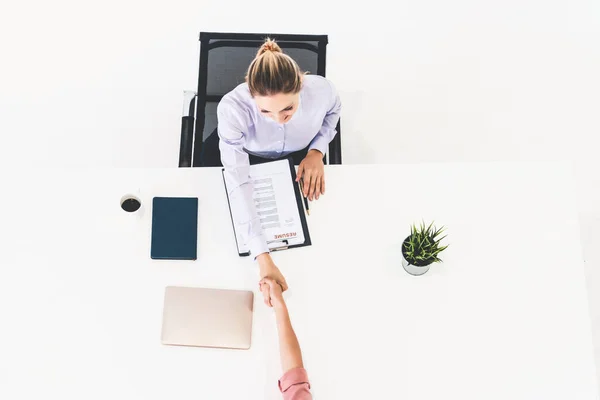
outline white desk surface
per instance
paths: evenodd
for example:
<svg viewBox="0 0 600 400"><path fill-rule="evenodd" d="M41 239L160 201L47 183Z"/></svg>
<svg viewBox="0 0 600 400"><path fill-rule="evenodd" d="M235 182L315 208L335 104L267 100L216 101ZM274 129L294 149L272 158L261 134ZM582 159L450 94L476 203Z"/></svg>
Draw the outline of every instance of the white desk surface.
<svg viewBox="0 0 600 400"><path fill-rule="evenodd" d="M312 205L308 221L314 245L273 254L290 285L287 300L316 399L598 400L575 199L570 170L558 164L479 164L335 166L326 168L327 194ZM274 314L264 306L257 290L258 271L251 259L237 256L220 169L126 170L42 170L10 173L3 186L14 184L13 196L3 195L2 238L6 246L0 271L0 398L125 399L277 399L280 372ZM252 348L246 351L161 346L160 337L164 289L168 284L255 290ZM156 261L149 258L151 203L152 196L199 196L199 259L195 261ZM443 254L444 264L435 264L425 276L411 277L401 268L400 245L408 233L409 224L423 219L448 226L450 248ZM128 215L119 208L120 196L139 188L144 205L140 216Z"/></svg>

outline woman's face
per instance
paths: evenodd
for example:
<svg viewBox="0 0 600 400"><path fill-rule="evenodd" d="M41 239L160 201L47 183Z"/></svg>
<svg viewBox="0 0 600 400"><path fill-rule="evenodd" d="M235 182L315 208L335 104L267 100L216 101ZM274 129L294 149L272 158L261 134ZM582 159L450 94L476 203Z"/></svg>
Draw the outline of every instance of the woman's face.
<svg viewBox="0 0 600 400"><path fill-rule="evenodd" d="M287 123L292 117L298 108L299 97L299 93L293 94L287 94L279 93L279 94L268 96L255 96L254 99L260 112L265 116L271 118L276 122L282 124Z"/></svg>

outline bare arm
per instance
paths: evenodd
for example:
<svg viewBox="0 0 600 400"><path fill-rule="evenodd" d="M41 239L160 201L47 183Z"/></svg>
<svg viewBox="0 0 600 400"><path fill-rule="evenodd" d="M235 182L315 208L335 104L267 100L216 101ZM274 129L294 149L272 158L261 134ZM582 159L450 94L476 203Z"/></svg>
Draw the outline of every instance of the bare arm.
<svg viewBox="0 0 600 400"><path fill-rule="evenodd" d="M301 350L295 333L291 324L287 307L284 302L277 302L274 306L276 317L279 340L280 354L282 369L284 373L295 368L303 368L303 364Z"/></svg>
<svg viewBox="0 0 600 400"><path fill-rule="evenodd" d="M261 291L266 288L276 315L279 343L281 363L284 372L279 382L279 388L283 395L283 400L311 400L310 385L307 373L303 366L303 362L300 347L295 333L292 327L287 307L283 298L281 285L271 278L263 278L260 283Z"/></svg>

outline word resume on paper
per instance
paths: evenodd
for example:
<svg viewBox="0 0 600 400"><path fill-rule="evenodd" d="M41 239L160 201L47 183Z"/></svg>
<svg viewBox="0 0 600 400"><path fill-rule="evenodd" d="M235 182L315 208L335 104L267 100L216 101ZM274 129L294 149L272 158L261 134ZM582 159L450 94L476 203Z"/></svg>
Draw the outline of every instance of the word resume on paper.
<svg viewBox="0 0 600 400"><path fill-rule="evenodd" d="M253 165L250 166L249 173L253 188L252 197L256 211L259 217L262 231L270 246L277 247L284 239L290 245L305 243L305 236L295 186L297 186L290 165L290 160L282 160ZM249 246L246 242L247 230L243 225L247 225L247 217L243 210L236 210L237 202L230 201L231 212L239 254L250 252Z"/></svg>

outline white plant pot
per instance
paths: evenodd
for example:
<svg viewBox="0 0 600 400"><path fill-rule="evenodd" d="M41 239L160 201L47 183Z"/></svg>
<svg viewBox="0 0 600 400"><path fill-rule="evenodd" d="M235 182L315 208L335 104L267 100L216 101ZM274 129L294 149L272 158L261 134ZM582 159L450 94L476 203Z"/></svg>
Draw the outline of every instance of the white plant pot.
<svg viewBox="0 0 600 400"><path fill-rule="evenodd" d="M401 246L402 261L402 265L406 272L414 276L419 276L425 274L429 269L431 264L424 266L417 266L412 264L405 258L404 253L402 249L404 248L404 243L408 241L411 236L408 236L403 242Z"/></svg>
<svg viewBox="0 0 600 400"><path fill-rule="evenodd" d="M417 276L425 274L429 269L430 268L430 264L425 266L416 266L412 264L410 264L405 258L403 254L402 257L402 265L406 272L412 275Z"/></svg>

